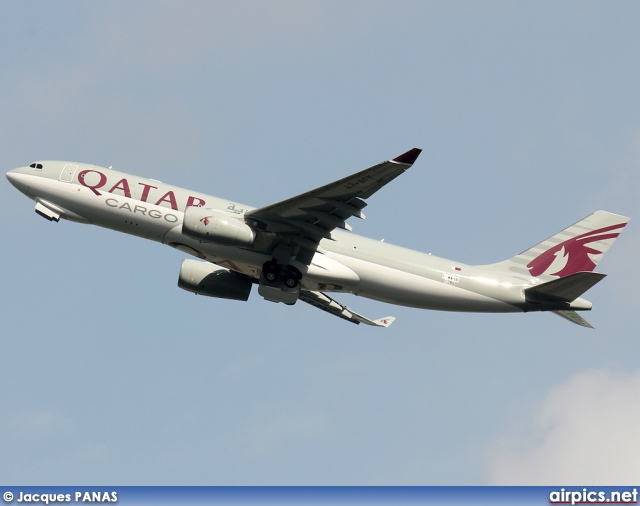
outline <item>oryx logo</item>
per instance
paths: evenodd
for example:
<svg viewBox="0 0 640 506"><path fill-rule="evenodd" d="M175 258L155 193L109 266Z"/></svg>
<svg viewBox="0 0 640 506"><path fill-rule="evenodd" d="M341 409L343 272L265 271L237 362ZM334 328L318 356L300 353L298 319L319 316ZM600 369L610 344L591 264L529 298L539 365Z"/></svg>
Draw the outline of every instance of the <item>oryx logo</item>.
<svg viewBox="0 0 640 506"><path fill-rule="evenodd" d="M203 223L206 227L210 222L210 220L209 219L213 217L211 216L208 216L201 218L199 221Z"/></svg>
<svg viewBox="0 0 640 506"><path fill-rule="evenodd" d="M571 238L547 250L530 262L527 266L532 276L538 276L542 274L564 277L577 272L592 271L597 266L591 256L600 254L603 252L587 245L594 242L617 238L626 223L621 223L588 232Z"/></svg>

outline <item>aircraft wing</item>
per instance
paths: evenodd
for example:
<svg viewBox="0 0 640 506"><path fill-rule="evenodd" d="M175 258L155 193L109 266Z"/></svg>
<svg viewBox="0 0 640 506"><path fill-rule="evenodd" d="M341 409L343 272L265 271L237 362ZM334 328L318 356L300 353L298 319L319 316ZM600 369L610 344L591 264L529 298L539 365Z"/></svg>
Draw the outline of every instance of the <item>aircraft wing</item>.
<svg viewBox="0 0 640 506"><path fill-rule="evenodd" d="M395 321L395 317L389 316L375 320L371 320L355 312L321 292L315 291L300 291L299 299L313 306L346 320L356 324L363 323L369 325L383 327L389 327Z"/></svg>
<svg viewBox="0 0 640 506"><path fill-rule="evenodd" d="M590 324L581 316L577 312L573 310L555 310L551 312L566 319L571 322L584 327L591 328L595 328Z"/></svg>
<svg viewBox="0 0 640 506"><path fill-rule="evenodd" d="M352 230L345 222L351 215L364 219L362 210L367 204L363 201L401 174L413 164L422 150L415 148L391 160L383 162L340 180L283 201L247 212L244 216L245 222L258 232L258 239L253 248L264 251L271 251L279 244L283 243L291 247L292 253L300 261L308 265L318 248L318 243L324 238L331 239L331 231L337 227Z"/></svg>

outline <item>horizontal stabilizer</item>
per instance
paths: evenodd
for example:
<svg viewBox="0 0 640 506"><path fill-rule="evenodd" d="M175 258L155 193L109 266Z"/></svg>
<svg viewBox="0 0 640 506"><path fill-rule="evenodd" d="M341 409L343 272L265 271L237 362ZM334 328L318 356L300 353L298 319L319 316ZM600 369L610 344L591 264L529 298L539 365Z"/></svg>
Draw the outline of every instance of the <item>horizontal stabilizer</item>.
<svg viewBox="0 0 640 506"><path fill-rule="evenodd" d="M589 328L595 328L590 324L581 316L575 311L571 310L554 310L553 313L566 319L578 325Z"/></svg>
<svg viewBox="0 0 640 506"><path fill-rule="evenodd" d="M605 274L590 272L579 272L557 279L535 286L525 289L525 295L527 300L533 302L571 302L575 300L605 277Z"/></svg>
<svg viewBox="0 0 640 506"><path fill-rule="evenodd" d="M342 304L329 297L325 293L316 291L301 291L298 299L329 313L356 324L363 323L369 325L383 327L389 327L396 319L390 316L375 320L371 320L353 311Z"/></svg>

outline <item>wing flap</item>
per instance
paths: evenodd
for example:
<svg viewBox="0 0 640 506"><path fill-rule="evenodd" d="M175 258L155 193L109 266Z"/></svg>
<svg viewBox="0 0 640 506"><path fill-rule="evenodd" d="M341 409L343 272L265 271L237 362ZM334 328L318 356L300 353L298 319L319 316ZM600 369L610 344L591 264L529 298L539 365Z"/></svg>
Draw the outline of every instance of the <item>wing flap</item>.
<svg viewBox="0 0 640 506"><path fill-rule="evenodd" d="M361 219L365 219L365 215L362 212L362 208L366 207L367 203L360 199L356 198L350 199L348 203L326 198L320 199L334 208L345 213L347 217L352 216L357 217Z"/></svg>
<svg viewBox="0 0 640 506"><path fill-rule="evenodd" d="M581 316L575 311L571 310L554 310L553 313L571 322L584 327L593 329L594 327L590 324Z"/></svg>
<svg viewBox="0 0 640 506"><path fill-rule="evenodd" d="M381 327L388 327L395 321L395 317L389 316L374 320L365 317L357 313L346 306L329 297L322 292L314 291L300 291L299 299L313 306L352 323L357 324L363 323L369 325Z"/></svg>

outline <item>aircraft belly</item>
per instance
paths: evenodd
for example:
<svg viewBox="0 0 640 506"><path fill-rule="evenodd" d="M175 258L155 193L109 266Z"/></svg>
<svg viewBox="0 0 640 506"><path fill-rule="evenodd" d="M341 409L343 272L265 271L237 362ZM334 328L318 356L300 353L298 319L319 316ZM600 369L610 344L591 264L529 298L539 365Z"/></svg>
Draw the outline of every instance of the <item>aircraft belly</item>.
<svg viewBox="0 0 640 506"><path fill-rule="evenodd" d="M305 283L314 290L335 291L347 291L357 285L360 281L359 276L351 269L342 263L331 258L324 254L316 253L313 258L311 264L307 267L302 267L302 270L306 269L304 276Z"/></svg>
<svg viewBox="0 0 640 506"><path fill-rule="evenodd" d="M442 281L436 280L366 261L337 254L329 254L336 260L342 263L357 273L361 281L353 291L357 295L389 303L418 308L451 311L492 312L517 312L522 311L518 307L498 299L448 284Z"/></svg>

